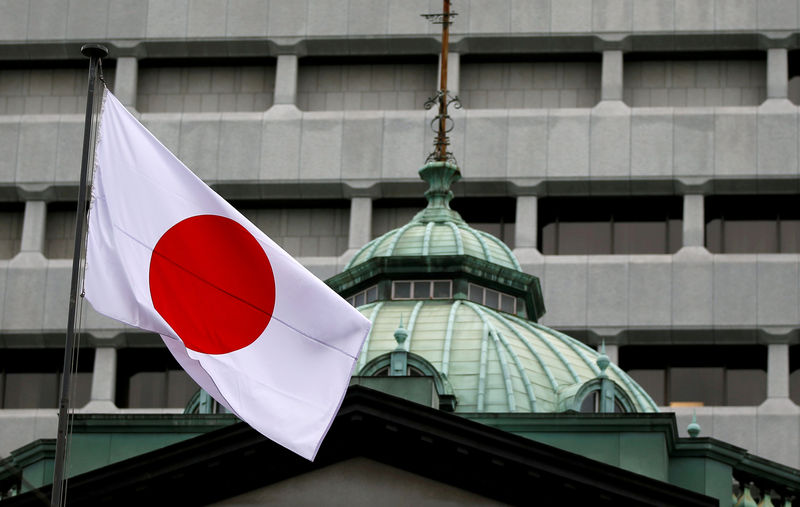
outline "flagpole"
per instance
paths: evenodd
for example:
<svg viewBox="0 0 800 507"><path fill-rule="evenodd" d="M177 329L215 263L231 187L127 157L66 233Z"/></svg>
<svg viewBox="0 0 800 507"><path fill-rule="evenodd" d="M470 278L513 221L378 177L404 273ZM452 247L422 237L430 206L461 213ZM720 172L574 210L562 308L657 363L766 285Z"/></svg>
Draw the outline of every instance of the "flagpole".
<svg viewBox="0 0 800 507"><path fill-rule="evenodd" d="M73 351L75 319L80 260L86 218L88 167L93 112L95 87L97 79L97 70L101 59L108 55L107 47L99 44L85 44L81 49L81 53L90 59L81 169L79 187L73 258L67 328L61 383L61 389L59 405L58 425L51 506L61 507L64 495L68 418Z"/></svg>

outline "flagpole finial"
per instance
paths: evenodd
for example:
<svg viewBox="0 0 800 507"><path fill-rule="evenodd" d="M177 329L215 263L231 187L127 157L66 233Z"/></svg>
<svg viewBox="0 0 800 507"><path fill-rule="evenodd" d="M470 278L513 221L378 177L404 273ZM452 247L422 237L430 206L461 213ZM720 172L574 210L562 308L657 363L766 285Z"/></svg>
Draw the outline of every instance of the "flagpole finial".
<svg viewBox="0 0 800 507"><path fill-rule="evenodd" d="M96 43L86 43L81 48L81 53L85 56L89 58L105 58L109 52L106 46Z"/></svg>

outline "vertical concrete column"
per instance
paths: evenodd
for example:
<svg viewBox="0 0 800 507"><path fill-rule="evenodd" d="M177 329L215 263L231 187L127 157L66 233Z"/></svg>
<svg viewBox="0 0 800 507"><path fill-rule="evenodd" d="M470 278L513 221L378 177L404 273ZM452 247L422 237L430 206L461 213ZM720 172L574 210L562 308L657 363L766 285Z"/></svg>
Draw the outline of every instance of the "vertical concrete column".
<svg viewBox="0 0 800 507"><path fill-rule="evenodd" d="M767 98L771 99L775 98L784 99L788 97L788 51L784 48L773 48L768 50L767 55Z"/></svg>
<svg viewBox="0 0 800 507"><path fill-rule="evenodd" d="M113 405L115 401L117 358L117 352L115 348L109 347L98 347L95 351L94 369L93 372L91 389L90 404L101 404L106 406Z"/></svg>
<svg viewBox="0 0 800 507"><path fill-rule="evenodd" d="M31 252L44 254L45 234L46 226L47 204L43 201L27 201L25 205L21 242L21 252Z"/></svg>
<svg viewBox="0 0 800 507"><path fill-rule="evenodd" d="M371 238L372 212L372 199L368 197L353 197L351 200L351 205L349 226L348 249L358 249L365 245Z"/></svg>
<svg viewBox="0 0 800 507"><path fill-rule="evenodd" d="M623 53L619 50L607 50L602 52L601 89L601 100L622 100L623 96Z"/></svg>
<svg viewBox="0 0 800 507"><path fill-rule="evenodd" d="M700 194L688 194L684 195L683 212L683 247L704 247L704 234L705 230L704 207L704 196Z"/></svg>
<svg viewBox="0 0 800 507"><path fill-rule="evenodd" d="M134 57L121 57L117 59L114 83L114 94L120 101L123 105L135 108L136 106L138 82L138 60Z"/></svg>
<svg viewBox="0 0 800 507"><path fill-rule="evenodd" d="M514 248L529 248L534 249L538 248L537 240L538 228L538 201L537 196L532 196L526 195L517 197L516 202L515 234L514 241Z"/></svg>
<svg viewBox="0 0 800 507"><path fill-rule="evenodd" d="M767 398L789 398L789 344L768 344L768 351L767 378Z"/></svg>
<svg viewBox="0 0 800 507"><path fill-rule="evenodd" d="M448 54L447 79L447 86L450 93L454 97L458 95L460 86L460 53L450 52ZM440 54L437 69L437 89L441 88L441 56Z"/></svg>
<svg viewBox="0 0 800 507"><path fill-rule="evenodd" d="M274 96L274 104L285 104L296 105L298 70L298 56L291 54L279 55L277 61Z"/></svg>

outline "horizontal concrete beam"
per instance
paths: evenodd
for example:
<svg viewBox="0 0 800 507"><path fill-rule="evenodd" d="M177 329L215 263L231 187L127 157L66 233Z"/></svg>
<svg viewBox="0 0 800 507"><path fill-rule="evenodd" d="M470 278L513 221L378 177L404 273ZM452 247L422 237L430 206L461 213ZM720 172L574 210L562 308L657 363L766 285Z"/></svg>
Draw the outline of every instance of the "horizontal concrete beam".
<svg viewBox="0 0 800 507"><path fill-rule="evenodd" d="M547 312L541 322L555 328L609 336L619 332L653 332L653 341L663 341L665 332L669 340L693 340L707 342L714 332L714 341L767 341L772 334L785 342L787 333L796 339L800 326L800 255L717 255L701 252L682 251L675 255L599 256L541 256L539 262L523 265L523 270L541 278ZM0 346L24 347L57 346L63 343L63 331L66 325L70 260L19 257L0 263L0 307L2 311L0 318ZM85 303L83 330L98 341L130 331L125 326L97 314ZM299 258L319 278L329 277L343 269L339 257ZM696 330L697 334L678 337L681 330Z"/></svg>
<svg viewBox="0 0 800 507"><path fill-rule="evenodd" d="M586 109L467 110L453 113L456 127L451 136L454 153L464 173L465 185L495 182L543 193L619 193L653 191L654 182L668 182L660 191L673 192L673 182L696 187L704 184L703 192L799 192L800 169L798 165L800 109L786 101L776 103L769 101L759 107L678 108L629 108L617 102ZM260 185L292 184L347 185L364 189L381 183L418 182L417 170L430 150L429 114L424 111L368 111L302 112L290 105L279 105L264 113L153 113L141 115L143 123L192 170L210 184L248 189L257 199ZM77 183L83 122L79 115L0 116L0 188L19 187L30 189L73 186Z"/></svg>
<svg viewBox="0 0 800 507"><path fill-rule="evenodd" d="M235 38L311 39L335 35L366 39L381 37L406 37L438 34L441 28L420 18L419 14L440 10L425 0L352 1L347 4L306 0L232 0L228 2L164 2L160 1L122 2L111 0L75 0L68 2L42 3L3 1L0 31L5 41L44 42L63 40L81 43L87 40L119 41L122 46L134 47L138 41L172 39L181 40ZM796 0L765 2L746 0L735 2L701 2L674 0L637 1L625 0L545 0L522 2L492 0L477 2L459 2L453 9L459 13L451 30L456 39L461 34L495 35L500 34L530 35L537 34L547 35L596 34L608 36L612 40L629 33L656 34L709 32L774 32L777 37L798 29L798 6Z"/></svg>

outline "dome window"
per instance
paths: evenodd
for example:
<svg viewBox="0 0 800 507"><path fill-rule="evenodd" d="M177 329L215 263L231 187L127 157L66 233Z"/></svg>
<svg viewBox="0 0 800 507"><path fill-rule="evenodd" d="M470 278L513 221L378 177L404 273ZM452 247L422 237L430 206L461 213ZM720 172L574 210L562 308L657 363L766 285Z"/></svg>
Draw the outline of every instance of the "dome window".
<svg viewBox="0 0 800 507"><path fill-rule="evenodd" d="M488 307L512 314L516 314L517 304L516 298L507 294L490 289L482 287L478 285L470 283L468 288L469 292L468 299L473 302L481 304Z"/></svg>
<svg viewBox="0 0 800 507"><path fill-rule="evenodd" d="M414 280L412 281L396 281L392 283L392 299L396 300L417 299L452 299L452 280Z"/></svg>
<svg viewBox="0 0 800 507"><path fill-rule="evenodd" d="M375 286L370 287L365 290L355 294L347 298L346 301L352 305L352 306L357 307L376 301L378 298L378 289L377 285L373 285Z"/></svg>

